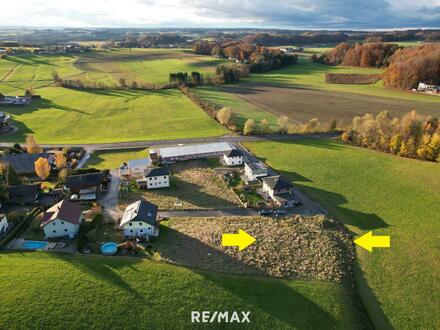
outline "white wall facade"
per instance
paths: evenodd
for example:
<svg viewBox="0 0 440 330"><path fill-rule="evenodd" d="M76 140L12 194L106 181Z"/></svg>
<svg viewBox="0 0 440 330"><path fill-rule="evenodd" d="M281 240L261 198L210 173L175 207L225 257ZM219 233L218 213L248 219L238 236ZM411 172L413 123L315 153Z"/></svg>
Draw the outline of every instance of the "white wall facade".
<svg viewBox="0 0 440 330"><path fill-rule="evenodd" d="M0 220L0 233L5 232L6 232L8 228L8 223L7 218L4 214L3 216Z"/></svg>
<svg viewBox="0 0 440 330"><path fill-rule="evenodd" d="M81 224L76 225L71 223L60 219L54 219L56 220L50 222L43 227L45 238L50 238L63 237L68 236L69 238L73 238L77 235L80 225ZM82 219L81 219L80 223L81 223Z"/></svg>
<svg viewBox="0 0 440 330"><path fill-rule="evenodd" d="M231 157L229 157L225 155L223 155L223 159L224 163L228 166L232 166L241 165L243 164L243 156Z"/></svg>
<svg viewBox="0 0 440 330"><path fill-rule="evenodd" d="M268 194L269 196L273 198L274 194L274 190L270 188L268 184L264 181L263 182L263 187L262 187L264 192Z"/></svg>
<svg viewBox="0 0 440 330"><path fill-rule="evenodd" d="M159 232L158 227L154 226L151 225L143 221L132 221L123 226L123 232L125 237L136 236L146 236L144 235L153 236L158 236Z"/></svg>
<svg viewBox="0 0 440 330"><path fill-rule="evenodd" d="M169 175L164 175L166 176L145 177L141 179L137 180L138 185L144 186L148 189L154 189L161 188L170 187L170 177Z"/></svg>

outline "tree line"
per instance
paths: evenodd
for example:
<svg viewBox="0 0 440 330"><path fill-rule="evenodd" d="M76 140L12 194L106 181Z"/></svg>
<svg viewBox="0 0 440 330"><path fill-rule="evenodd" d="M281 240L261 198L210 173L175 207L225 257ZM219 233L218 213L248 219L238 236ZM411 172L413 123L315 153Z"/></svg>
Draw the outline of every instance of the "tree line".
<svg viewBox="0 0 440 330"><path fill-rule="evenodd" d="M293 54L287 54L277 49L272 49L262 46L258 46L254 44L244 43L240 40L221 43L213 41L200 40L194 43L192 49L194 53L198 54L211 55L238 61L244 64L249 64L251 73L263 72L280 68L287 65L296 64L298 59L297 55Z"/></svg>
<svg viewBox="0 0 440 330"><path fill-rule="evenodd" d="M342 139L344 142L351 143L364 147L389 153L405 157L422 159L432 161L440 162L440 123L438 118L419 116L416 111L412 111L399 118L392 118L386 110L374 116L371 114L366 114L362 117L354 117L351 128L342 134Z"/></svg>

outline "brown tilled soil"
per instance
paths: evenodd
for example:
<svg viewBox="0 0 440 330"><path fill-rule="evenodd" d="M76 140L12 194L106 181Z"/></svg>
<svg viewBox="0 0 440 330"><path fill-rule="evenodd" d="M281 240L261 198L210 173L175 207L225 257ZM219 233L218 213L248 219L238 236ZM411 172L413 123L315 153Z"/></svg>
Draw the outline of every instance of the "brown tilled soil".
<svg viewBox="0 0 440 330"><path fill-rule="evenodd" d="M208 270L231 273L320 280L340 282L351 277L354 250L352 239L343 226L333 220L322 216L304 217L296 216L288 219L276 219L260 217L246 218L242 217L228 218L182 218L170 220L169 228L162 230L161 237L156 247L162 259L171 263ZM221 247L221 233L238 233L239 228L256 237L256 242L244 250L239 252L237 247Z"/></svg>
<svg viewBox="0 0 440 330"><path fill-rule="evenodd" d="M286 115L294 121L301 122L305 122L317 116L322 123L328 123L333 119L342 120L344 124L350 123L355 116L362 116L366 113L376 114L384 110L388 110L392 116L402 116L403 114L415 109L422 115L434 115L438 113L439 107L437 103L405 100L390 98L339 92L277 86L263 83L245 83L230 85L220 87L221 91L229 92L258 107L277 116Z"/></svg>

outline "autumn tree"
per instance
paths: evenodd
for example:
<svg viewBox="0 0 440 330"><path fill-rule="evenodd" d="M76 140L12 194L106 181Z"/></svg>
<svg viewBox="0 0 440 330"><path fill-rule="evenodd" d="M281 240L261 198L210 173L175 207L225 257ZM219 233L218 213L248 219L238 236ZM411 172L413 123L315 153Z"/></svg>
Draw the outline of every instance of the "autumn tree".
<svg viewBox="0 0 440 330"><path fill-rule="evenodd" d="M320 127L320 123L318 119L319 118L313 118L303 125L303 132L308 133L312 133L318 131L319 127Z"/></svg>
<svg viewBox="0 0 440 330"><path fill-rule="evenodd" d="M37 153L41 153L43 150L37 143L33 135L27 135L25 142L26 149L28 153L33 154Z"/></svg>
<svg viewBox="0 0 440 330"><path fill-rule="evenodd" d="M243 132L246 135L250 135L254 133L255 133L255 121L252 119L248 119L245 123L244 125Z"/></svg>
<svg viewBox="0 0 440 330"><path fill-rule="evenodd" d="M279 132L283 134L287 133L289 128L290 120L286 115L282 115L278 118L277 123L278 121Z"/></svg>
<svg viewBox="0 0 440 330"><path fill-rule="evenodd" d="M67 163L67 161L66 157L63 152L60 151L55 154L55 164L58 170L62 170L61 169L66 167Z"/></svg>
<svg viewBox="0 0 440 330"><path fill-rule="evenodd" d="M35 162L35 171L38 177L39 177L43 180L50 176L51 167L47 159L42 157L39 157Z"/></svg>
<svg viewBox="0 0 440 330"><path fill-rule="evenodd" d="M269 121L265 118L263 118L260 123L260 129L262 134L270 134L271 132L270 125Z"/></svg>
<svg viewBox="0 0 440 330"><path fill-rule="evenodd" d="M229 108L225 107L221 109L220 109L217 114L216 117L219 122L223 125L227 125L229 124L232 117L232 110Z"/></svg>
<svg viewBox="0 0 440 330"><path fill-rule="evenodd" d="M65 182L67 177L71 174L71 170L70 169L65 167L66 168L62 168L58 173L58 177L59 181L64 182Z"/></svg>

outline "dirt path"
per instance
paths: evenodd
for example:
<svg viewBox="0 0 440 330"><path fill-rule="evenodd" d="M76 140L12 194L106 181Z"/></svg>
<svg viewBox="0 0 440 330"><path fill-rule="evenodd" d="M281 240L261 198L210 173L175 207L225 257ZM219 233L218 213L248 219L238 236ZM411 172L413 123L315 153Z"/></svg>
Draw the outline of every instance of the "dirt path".
<svg viewBox="0 0 440 330"><path fill-rule="evenodd" d="M118 203L120 179L119 175L118 170L113 170L110 172L111 176L111 181L107 193L103 194L99 197L98 202L103 206L104 214L108 216L115 221L122 217L123 213L119 208Z"/></svg>
<svg viewBox="0 0 440 330"><path fill-rule="evenodd" d="M0 77L0 83L5 81L10 75L12 75L15 70L20 64L18 64L14 65L1 79Z"/></svg>

